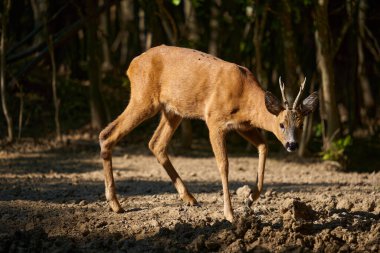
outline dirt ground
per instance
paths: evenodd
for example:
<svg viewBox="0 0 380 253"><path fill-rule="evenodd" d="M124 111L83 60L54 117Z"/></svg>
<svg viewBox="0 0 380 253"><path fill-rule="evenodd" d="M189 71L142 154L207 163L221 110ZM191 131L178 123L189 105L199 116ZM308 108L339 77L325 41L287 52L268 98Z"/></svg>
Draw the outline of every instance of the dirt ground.
<svg viewBox="0 0 380 253"><path fill-rule="evenodd" d="M103 177L96 141L78 141L67 146L57 147L33 143L31 148L24 143L0 151L0 252L380 252L380 172L365 173L336 171L332 166L315 159L300 159L284 153L278 154L269 153L265 178L265 189L258 201L250 207L246 205L245 196L254 182L258 159L255 151L231 154L230 159L230 187L236 222L232 224L224 220L220 178L208 144L200 144L191 151L182 151L174 145L171 149L173 164L200 204L197 208L185 206L179 199L167 175L143 144L115 148L113 161L118 197L127 212L120 214L110 212L105 200Z"/></svg>

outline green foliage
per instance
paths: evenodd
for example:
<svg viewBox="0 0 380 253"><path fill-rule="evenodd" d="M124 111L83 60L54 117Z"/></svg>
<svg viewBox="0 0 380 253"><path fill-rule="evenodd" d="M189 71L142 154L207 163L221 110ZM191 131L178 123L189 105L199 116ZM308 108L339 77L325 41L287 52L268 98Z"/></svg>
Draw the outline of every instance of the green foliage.
<svg viewBox="0 0 380 253"><path fill-rule="evenodd" d="M182 0L173 0L171 1L173 5L178 6L180 5L181 1Z"/></svg>
<svg viewBox="0 0 380 253"><path fill-rule="evenodd" d="M323 132L322 123L320 123L316 125L315 124L314 131L316 137L321 137Z"/></svg>
<svg viewBox="0 0 380 253"><path fill-rule="evenodd" d="M352 145L352 137L348 134L346 137L333 141L331 147L327 150L321 152L322 158L324 160L331 160L339 162L343 167L346 167L348 160L347 152L348 150Z"/></svg>

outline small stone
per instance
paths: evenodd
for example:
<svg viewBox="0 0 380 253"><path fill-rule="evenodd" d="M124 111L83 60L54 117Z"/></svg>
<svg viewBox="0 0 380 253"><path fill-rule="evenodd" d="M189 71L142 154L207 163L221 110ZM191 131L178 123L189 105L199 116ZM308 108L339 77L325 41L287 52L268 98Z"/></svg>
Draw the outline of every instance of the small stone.
<svg viewBox="0 0 380 253"><path fill-rule="evenodd" d="M252 191L251 192L251 188L247 185L245 185L243 186L238 188L236 191L237 196L245 198L248 198Z"/></svg>
<svg viewBox="0 0 380 253"><path fill-rule="evenodd" d="M242 252L246 252L244 244L242 239L239 239L235 241L228 246L224 251L225 252L235 252L233 253Z"/></svg>
<svg viewBox="0 0 380 253"><path fill-rule="evenodd" d="M353 203L351 202L347 199L343 199L339 201L336 206L336 209L340 209L349 210L347 211L351 210L352 206L353 208Z"/></svg>
<svg viewBox="0 0 380 253"><path fill-rule="evenodd" d="M282 212L284 215L283 217L285 221L289 218L289 214L291 214L291 217L296 220L302 219L305 220L313 220L317 217L317 212L313 210L310 206L303 202L298 199L286 199L283 204L282 207Z"/></svg>
<svg viewBox="0 0 380 253"><path fill-rule="evenodd" d="M79 229L80 233L84 236L87 236L90 232L90 231L87 225L83 223L83 224L80 225Z"/></svg>
<svg viewBox="0 0 380 253"><path fill-rule="evenodd" d="M363 207L364 211L370 212L374 211L376 206L375 201L366 199L363 204Z"/></svg>
<svg viewBox="0 0 380 253"><path fill-rule="evenodd" d="M151 226L155 228L161 227L160 226L160 225L158 221L156 220L152 220L151 222Z"/></svg>
<svg viewBox="0 0 380 253"><path fill-rule="evenodd" d="M96 225L96 229L97 228L105 227L108 223L106 221L102 221L100 222Z"/></svg>
<svg viewBox="0 0 380 253"><path fill-rule="evenodd" d="M269 191L266 191L264 195L265 197L269 197L272 196L272 190L267 190Z"/></svg>
<svg viewBox="0 0 380 253"><path fill-rule="evenodd" d="M78 204L79 206L83 206L87 205L87 201L85 200L81 200Z"/></svg>

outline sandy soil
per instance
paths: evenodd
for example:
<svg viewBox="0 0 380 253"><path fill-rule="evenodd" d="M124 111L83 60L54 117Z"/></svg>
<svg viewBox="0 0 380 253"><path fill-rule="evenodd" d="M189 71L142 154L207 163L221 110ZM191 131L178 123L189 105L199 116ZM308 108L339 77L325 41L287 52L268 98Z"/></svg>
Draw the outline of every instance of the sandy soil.
<svg viewBox="0 0 380 253"><path fill-rule="evenodd" d="M220 180L214 159L208 146L195 149L191 152L173 148L172 162L191 191L200 203L199 207L185 206L179 199L167 175L147 149L143 145L117 148L114 152L114 171L119 199L126 212L120 215L110 212L104 198L104 184L97 144L90 141L64 147L29 149L23 145L0 152L0 252L189 252L361 252L380 252L380 172L364 173L335 171L331 166L316 159L300 159L284 154L269 154L265 178L265 189L260 199L249 208L245 203L248 186L253 184L258 160L255 153L233 154L230 158L230 187L236 221L233 225L223 219L223 206Z"/></svg>

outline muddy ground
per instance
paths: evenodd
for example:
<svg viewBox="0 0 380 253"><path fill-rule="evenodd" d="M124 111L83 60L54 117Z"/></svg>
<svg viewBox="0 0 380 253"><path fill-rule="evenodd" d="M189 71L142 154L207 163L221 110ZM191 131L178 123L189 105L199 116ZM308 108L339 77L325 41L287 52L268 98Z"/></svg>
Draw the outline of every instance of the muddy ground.
<svg viewBox="0 0 380 253"><path fill-rule="evenodd" d="M236 221L233 225L223 219L223 206L220 180L214 159L208 144L199 144L191 151L183 151L174 144L171 149L173 163L191 191L200 203L199 207L185 206L179 199L167 175L144 145L130 145L117 148L114 152L114 171L119 199L126 212L120 215L110 212L105 201L103 177L96 141L77 141L65 146L50 146L43 143L20 144L5 148L0 152L0 252L248 252L380 252L380 170L369 173L335 171L334 167L317 159L300 159L284 153L270 153L265 176L265 189L260 199L249 208L245 203L247 185L252 186L258 161L256 152L234 152L230 157L230 181L232 201L235 212Z"/></svg>

